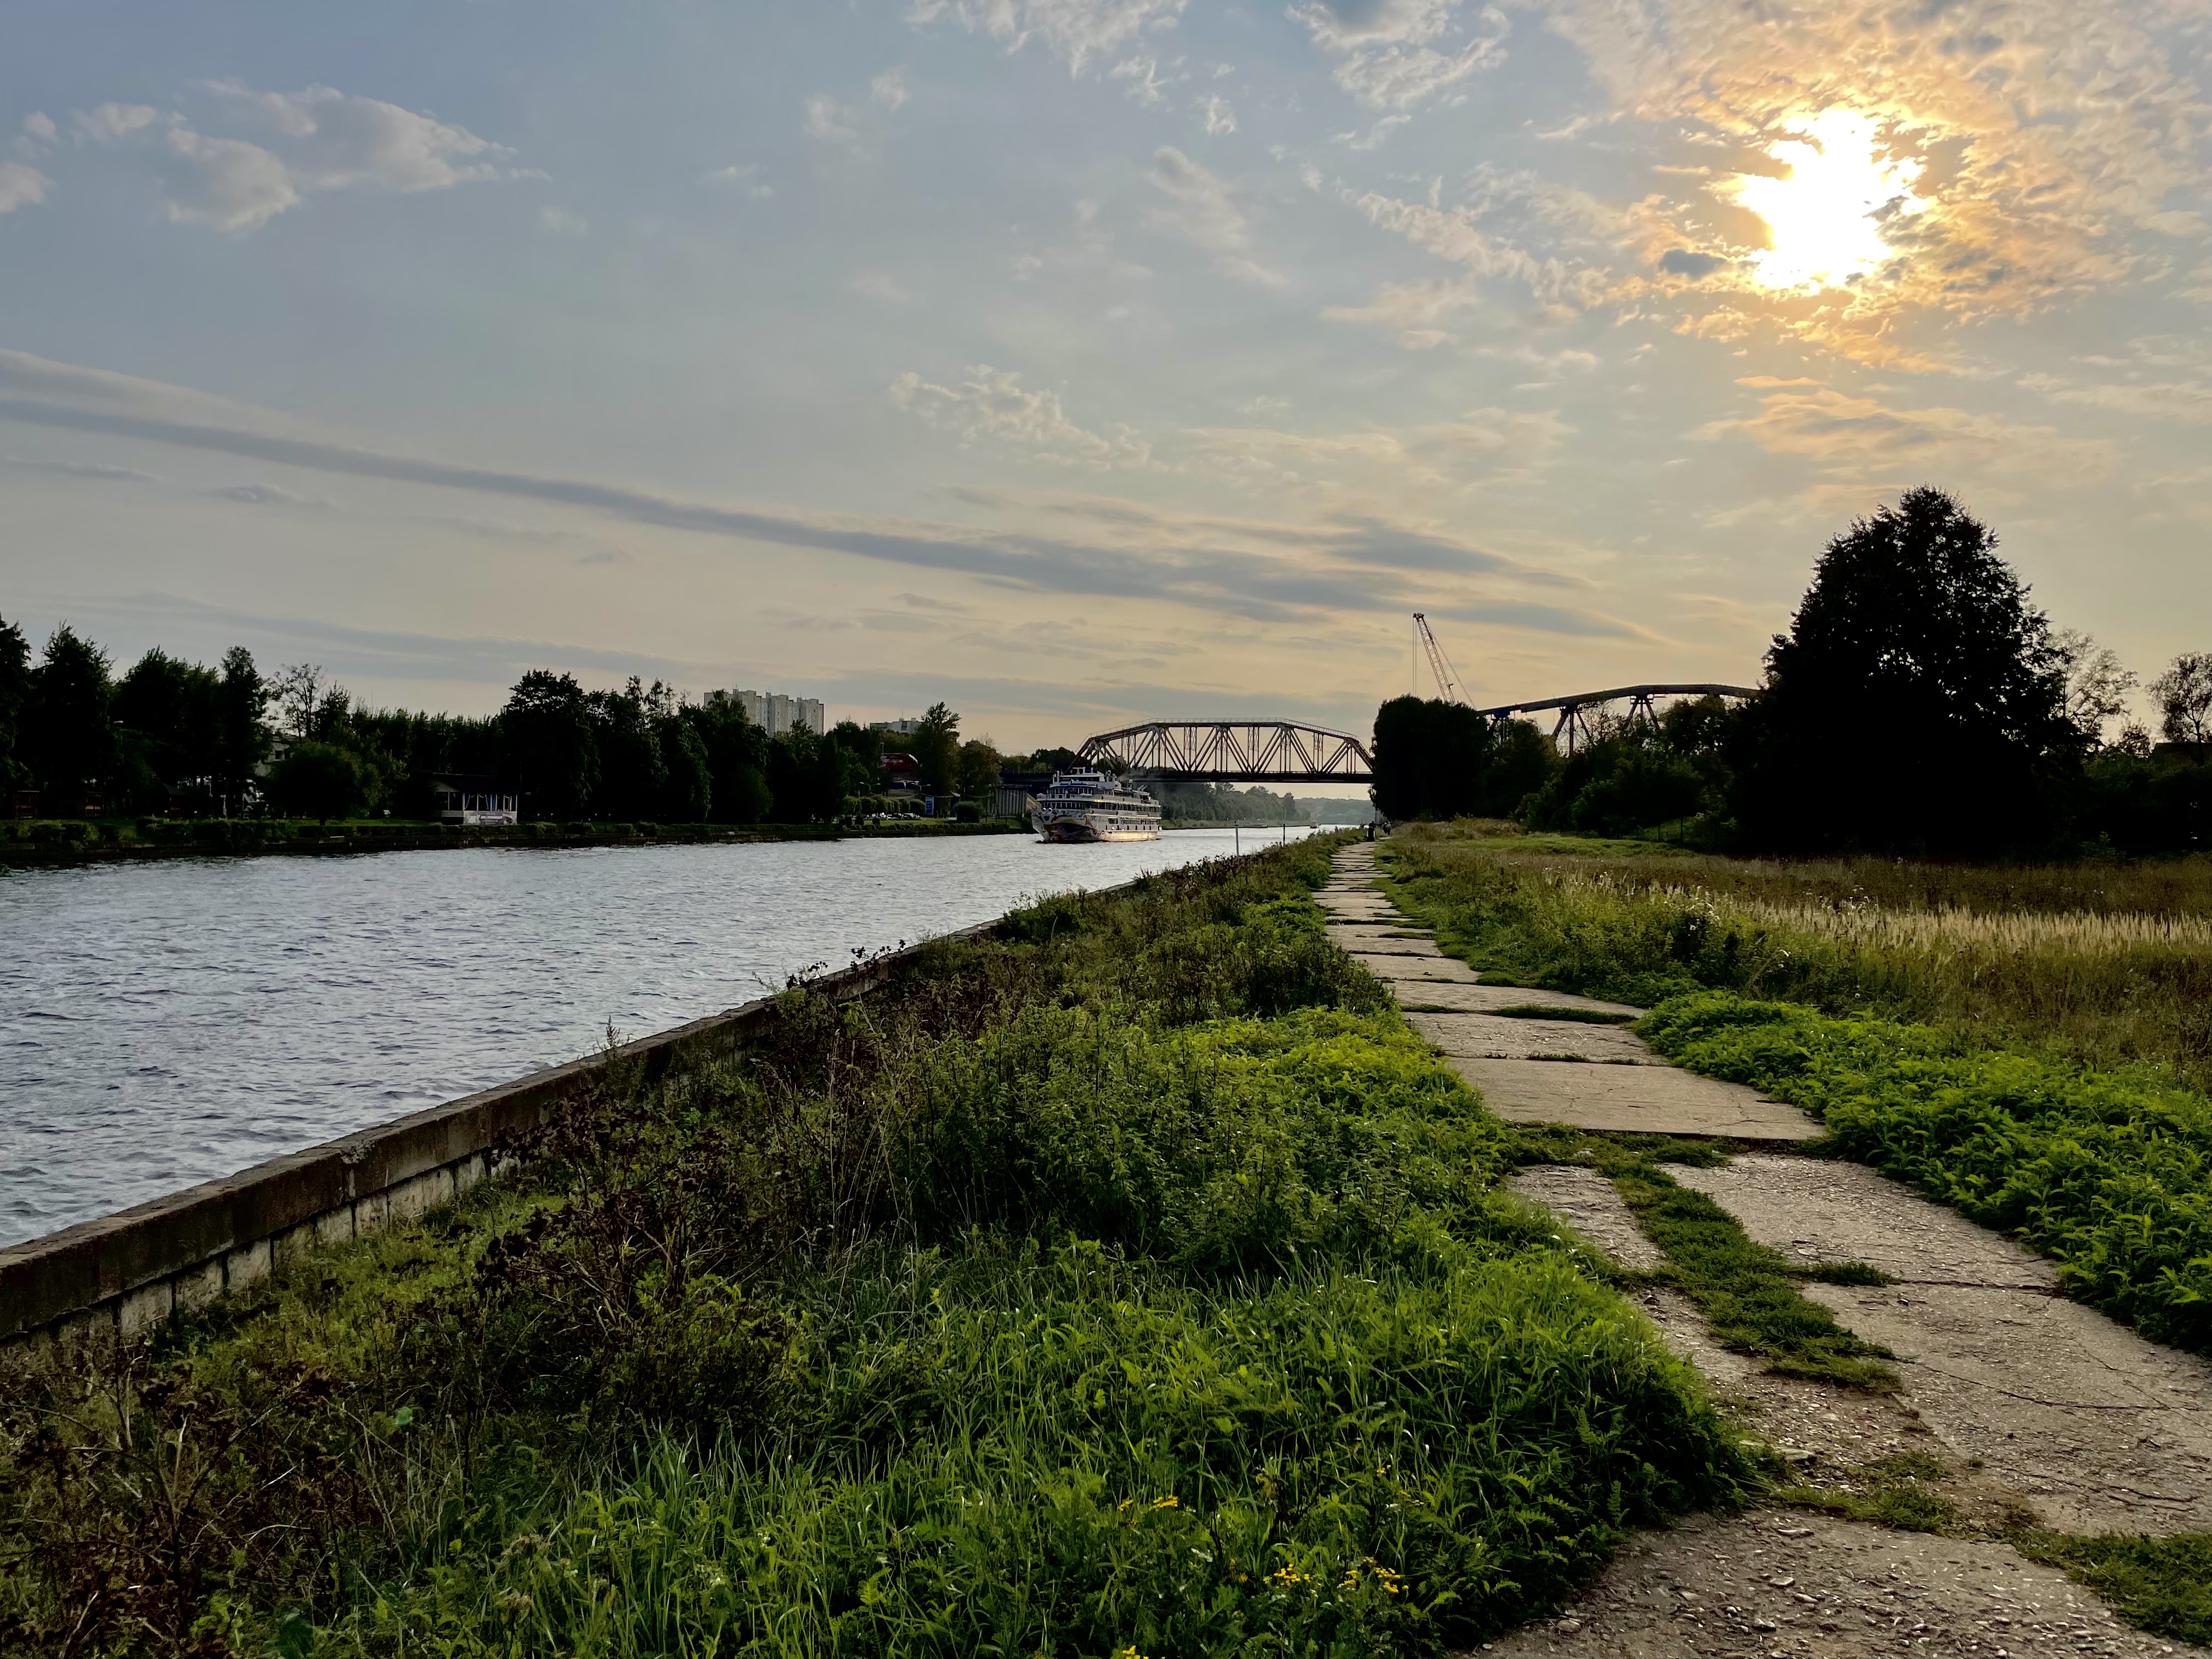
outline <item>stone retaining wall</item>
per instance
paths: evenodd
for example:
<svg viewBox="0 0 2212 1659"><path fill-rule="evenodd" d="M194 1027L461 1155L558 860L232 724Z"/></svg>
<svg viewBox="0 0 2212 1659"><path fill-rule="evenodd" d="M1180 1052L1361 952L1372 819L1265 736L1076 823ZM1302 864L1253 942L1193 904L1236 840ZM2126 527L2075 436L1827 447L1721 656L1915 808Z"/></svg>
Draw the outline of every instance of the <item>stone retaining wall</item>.
<svg viewBox="0 0 2212 1659"><path fill-rule="evenodd" d="M113 1326L132 1334L268 1276L277 1264L323 1244L341 1242L428 1211L485 1179L512 1135L537 1126L610 1061L605 1053L559 1066L41 1238L0 1249L0 1345ZM763 999L612 1049L614 1060L642 1063L648 1078L734 1054L767 1016L773 999ZM926 945L893 951L811 982L840 1000L867 994ZM993 934L995 921L945 936L955 939Z"/></svg>

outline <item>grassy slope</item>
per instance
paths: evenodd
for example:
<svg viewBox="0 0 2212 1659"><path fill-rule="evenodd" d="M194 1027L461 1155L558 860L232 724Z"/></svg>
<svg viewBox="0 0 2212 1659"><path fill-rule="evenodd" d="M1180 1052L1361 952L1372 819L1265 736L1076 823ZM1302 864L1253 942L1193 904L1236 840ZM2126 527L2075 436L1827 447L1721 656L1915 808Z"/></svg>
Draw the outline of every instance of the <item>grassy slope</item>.
<svg viewBox="0 0 2212 1659"><path fill-rule="evenodd" d="M1749 1474L1689 1374L1550 1223L1492 1191L1511 1143L1322 935L1305 890L1326 872L1325 846L1158 878L1133 897L1055 901L1018 916L1000 941L946 947L888 995L843 1011L796 994L764 1049L742 1066L648 1091L618 1079L539 1146L532 1184L478 1193L452 1215L316 1259L153 1351L8 1387L4 1545L24 1564L0 1599L35 1624L93 1601L112 1628L88 1652L219 1643L302 1653L1271 1654L1423 1652L1479 1638L1552 1603L1601 1561L1624 1525L1691 1504L1729 1502Z"/></svg>

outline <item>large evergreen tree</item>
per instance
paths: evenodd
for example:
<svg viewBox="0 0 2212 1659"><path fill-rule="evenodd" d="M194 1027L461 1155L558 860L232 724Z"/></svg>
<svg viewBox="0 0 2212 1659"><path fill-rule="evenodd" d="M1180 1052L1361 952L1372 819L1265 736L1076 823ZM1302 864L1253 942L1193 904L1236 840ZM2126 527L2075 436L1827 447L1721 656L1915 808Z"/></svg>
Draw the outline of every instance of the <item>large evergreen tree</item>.
<svg viewBox="0 0 2212 1659"><path fill-rule="evenodd" d="M1996 554L1996 537L1942 491L1923 486L1856 523L1827 545L1789 633L1773 640L1765 694L1742 720L1734 805L1743 830L1755 845L1966 855L2042 848L2056 833L2085 739L2067 713L2065 664L2026 587Z"/></svg>
<svg viewBox="0 0 2212 1659"><path fill-rule="evenodd" d="M28 770L17 758L19 738L32 690L28 644L20 629L0 617L0 788L12 788Z"/></svg>
<svg viewBox="0 0 2212 1659"><path fill-rule="evenodd" d="M109 657L64 623L50 637L40 662L32 672L27 758L46 797L42 809L52 814L74 815L82 811L88 796L103 790L113 771L116 753L111 713L112 695Z"/></svg>
<svg viewBox="0 0 2212 1659"><path fill-rule="evenodd" d="M597 730L585 691L573 675L535 669L526 673L514 687L498 720L507 760L523 796L523 811L536 818L570 819L581 817L591 808L601 775Z"/></svg>
<svg viewBox="0 0 2212 1659"><path fill-rule="evenodd" d="M212 743L214 783L219 811L242 813L259 764L270 747L264 717L271 693L248 649L235 646L225 653L215 700L215 729Z"/></svg>

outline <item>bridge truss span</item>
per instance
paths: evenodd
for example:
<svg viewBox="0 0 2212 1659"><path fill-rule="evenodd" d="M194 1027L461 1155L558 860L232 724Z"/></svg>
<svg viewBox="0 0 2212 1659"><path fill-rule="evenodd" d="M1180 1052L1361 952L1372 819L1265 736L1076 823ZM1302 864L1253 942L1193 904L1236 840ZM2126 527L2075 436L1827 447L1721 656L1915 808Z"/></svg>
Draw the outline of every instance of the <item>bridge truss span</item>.
<svg viewBox="0 0 2212 1659"><path fill-rule="evenodd" d="M1372 781L1372 759L1364 743L1349 733L1297 722L1256 721L1155 721L1089 738L1079 751L1083 762L1102 769L1171 782L1364 783Z"/></svg>
<svg viewBox="0 0 2212 1659"><path fill-rule="evenodd" d="M1625 698L1630 701L1629 720L1657 719L1656 698L1714 696L1741 700L1759 696L1759 689L1712 683L1673 683L1626 686L1479 709L1475 711L1498 722L1518 714L1558 710L1553 737L1570 754L1593 739L1592 714L1613 702Z"/></svg>

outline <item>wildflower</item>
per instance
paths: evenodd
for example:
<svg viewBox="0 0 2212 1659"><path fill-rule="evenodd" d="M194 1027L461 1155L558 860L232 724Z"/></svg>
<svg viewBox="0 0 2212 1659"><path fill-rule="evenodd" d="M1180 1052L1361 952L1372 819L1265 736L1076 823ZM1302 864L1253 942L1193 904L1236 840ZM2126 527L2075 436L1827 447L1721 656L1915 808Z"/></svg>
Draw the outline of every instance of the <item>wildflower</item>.
<svg viewBox="0 0 2212 1659"><path fill-rule="evenodd" d="M1179 1496L1170 1493L1153 1500L1150 1506L1152 1510L1172 1509L1180 1507Z"/></svg>

